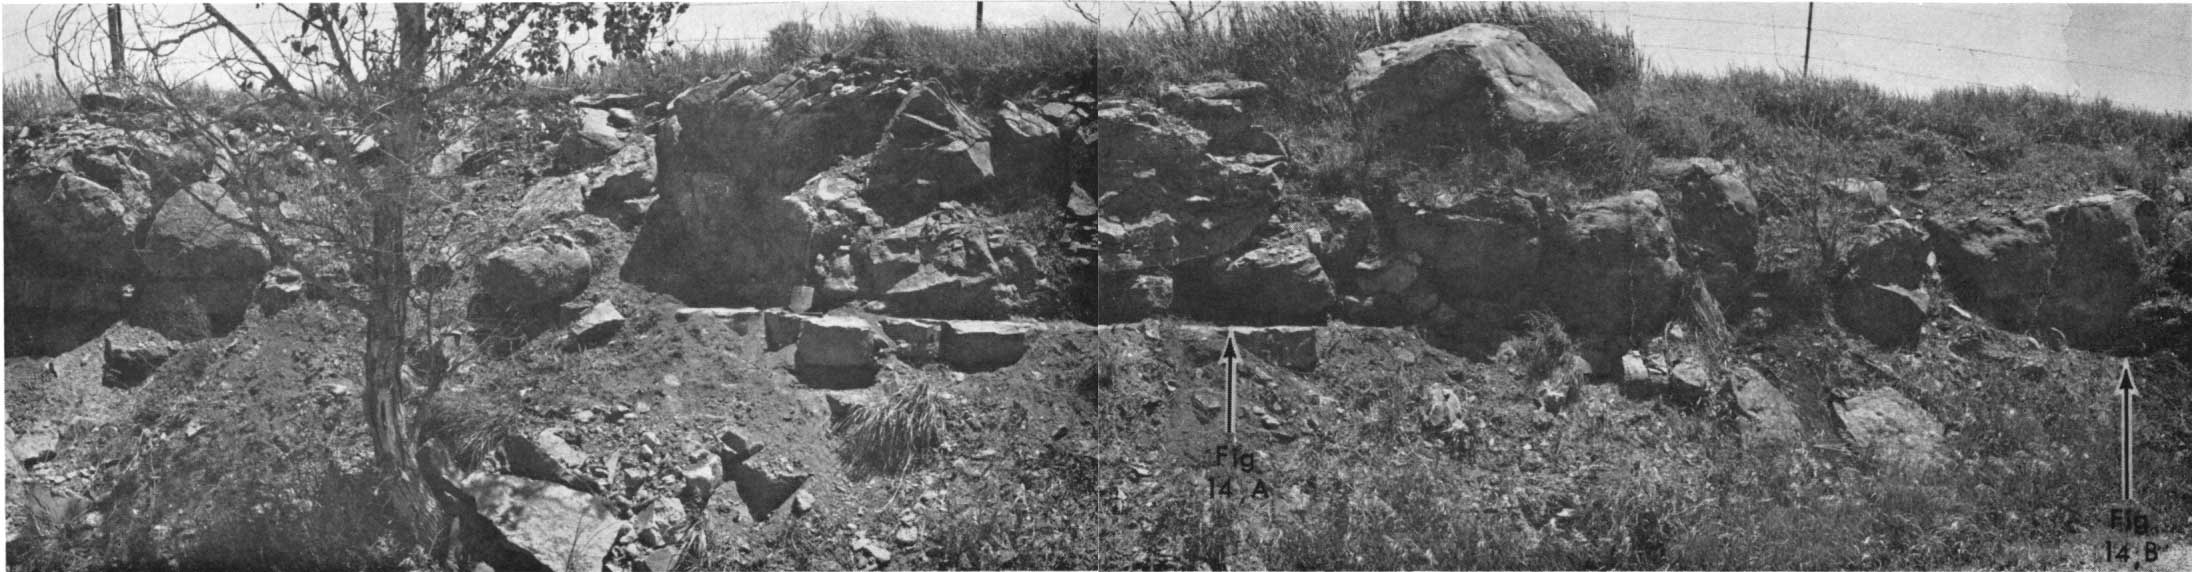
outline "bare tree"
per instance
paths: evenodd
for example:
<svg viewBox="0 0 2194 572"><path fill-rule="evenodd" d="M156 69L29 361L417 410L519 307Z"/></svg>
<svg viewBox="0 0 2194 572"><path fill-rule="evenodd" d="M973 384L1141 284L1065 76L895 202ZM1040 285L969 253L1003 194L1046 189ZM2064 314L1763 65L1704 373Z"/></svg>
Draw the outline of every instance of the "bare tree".
<svg viewBox="0 0 2194 572"><path fill-rule="evenodd" d="M445 142L432 115L458 90L508 84L528 76L567 72L574 66L567 44L579 30L600 31L614 58L638 56L684 4L505 4L455 5L400 3L392 7L357 4L279 5L276 9L295 22L286 36L247 31L215 4L200 5L177 22L139 22L136 44L123 48L145 55L144 88L175 93L162 63L188 41L218 35L229 47L212 65L256 97L248 105L283 108L295 121L281 128L292 149L318 149L333 168L311 161L319 185L306 196L285 197L274 185L254 184L240 168L221 174L240 193L273 196L255 203L271 206L287 200L316 204L304 218L284 215L281 208L260 209L230 224L261 235L270 247L283 248L278 235L296 233L336 244L354 259L361 288L327 287L339 303L364 314L363 401L374 459L413 539L428 538L434 504L423 480L410 406L419 391L405 371L414 336L411 309L417 304L412 255L420 250L447 257L451 250L423 244L412 222L439 202L424 167ZM64 62L84 70L74 55L89 44L96 26L55 27L47 45L58 75ZM234 146L201 110L175 109L170 113L214 147ZM60 13L64 24L90 19L77 10ZM225 149L244 162L264 154Z"/></svg>
<svg viewBox="0 0 2194 572"><path fill-rule="evenodd" d="M1091 25L1101 27L1103 19L1097 8L1087 3L1069 0L1063 3L1078 16Z"/></svg>
<svg viewBox="0 0 2194 572"><path fill-rule="evenodd" d="M1225 3L1207 0L1201 7L1193 0L1169 0L1168 4L1176 19L1176 23L1181 34L1192 41L1198 37L1202 30L1204 20Z"/></svg>

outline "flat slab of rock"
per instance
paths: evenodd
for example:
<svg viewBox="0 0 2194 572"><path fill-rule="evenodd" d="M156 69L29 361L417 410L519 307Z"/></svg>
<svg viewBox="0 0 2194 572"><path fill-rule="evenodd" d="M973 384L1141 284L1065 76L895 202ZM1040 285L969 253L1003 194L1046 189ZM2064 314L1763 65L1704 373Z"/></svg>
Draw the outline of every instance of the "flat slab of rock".
<svg viewBox="0 0 2194 572"><path fill-rule="evenodd" d="M1320 328L1305 326L1281 326L1279 327L1245 328L1236 330L1237 340L1243 349L1269 362L1295 370L1313 370L1320 364L1319 348Z"/></svg>
<svg viewBox="0 0 2194 572"><path fill-rule="evenodd" d="M567 482L586 462L588 458L586 454L570 444L553 429L544 429L522 437L511 437L504 443L503 450L509 464L509 471L519 476L536 480L552 482Z"/></svg>
<svg viewBox="0 0 2194 572"><path fill-rule="evenodd" d="M966 370L987 370L1001 368L1019 361L1043 329L1041 324L1026 322L958 320L946 322L940 346L941 359L954 367Z"/></svg>
<svg viewBox="0 0 2194 572"><path fill-rule="evenodd" d="M573 339L588 343L594 343L607 340L621 330L625 321L625 316L618 310L613 302L604 300L591 307L568 327L567 332Z"/></svg>
<svg viewBox="0 0 2194 572"><path fill-rule="evenodd" d="M914 363L933 361L939 357L941 340L943 333L943 325L937 321L896 318L884 318L878 321L886 336L890 339L896 355L903 361Z"/></svg>
<svg viewBox="0 0 2194 572"><path fill-rule="evenodd" d="M1803 433L1803 426L1795 404L1778 388L1756 369L1743 364L1733 364L1724 370L1734 391L1738 409L1743 416L1739 424L1743 440L1749 444L1786 443L1799 441Z"/></svg>
<svg viewBox="0 0 2194 572"><path fill-rule="evenodd" d="M480 514L495 525L508 543L536 559L543 567L554 572L593 572L599 569L626 522L615 517L611 507L597 497L552 483L512 476L476 473L465 478L459 486L472 496Z"/></svg>
<svg viewBox="0 0 2194 572"><path fill-rule="evenodd" d="M764 311L752 308L681 308L674 313L675 319L682 323L713 322L724 330L714 330L716 334L728 335L729 339L722 340L723 344L736 355L749 360L758 359L766 350L768 342L767 318Z"/></svg>
<svg viewBox="0 0 2194 572"><path fill-rule="evenodd" d="M816 367L837 368L877 368L881 352L887 343L869 322L856 317L844 316L827 316L817 317L801 316L795 361L802 368Z"/></svg>
<svg viewBox="0 0 2194 572"><path fill-rule="evenodd" d="M1836 412L1854 444L1873 453L1876 457L1893 463L1909 465L1926 465L1939 461L1944 433L1943 425L1921 406L1893 388L1879 388L1859 394L1837 405Z"/></svg>

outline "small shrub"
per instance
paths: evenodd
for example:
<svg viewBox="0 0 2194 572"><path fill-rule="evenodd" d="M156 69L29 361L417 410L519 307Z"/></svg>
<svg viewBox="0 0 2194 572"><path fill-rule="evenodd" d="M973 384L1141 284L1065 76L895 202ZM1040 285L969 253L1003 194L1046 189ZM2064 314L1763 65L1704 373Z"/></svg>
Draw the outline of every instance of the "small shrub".
<svg viewBox="0 0 2194 572"><path fill-rule="evenodd" d="M803 21L787 21L771 29L768 35L767 53L769 60L775 65L784 65L804 59L813 55L816 31L813 25Z"/></svg>
<svg viewBox="0 0 2194 572"><path fill-rule="evenodd" d="M1573 350L1574 345L1558 319L1546 312L1533 312L1525 318L1526 329L1515 344L1514 362L1524 366L1525 375L1531 379L1543 379L1548 377L1563 364L1563 360Z"/></svg>

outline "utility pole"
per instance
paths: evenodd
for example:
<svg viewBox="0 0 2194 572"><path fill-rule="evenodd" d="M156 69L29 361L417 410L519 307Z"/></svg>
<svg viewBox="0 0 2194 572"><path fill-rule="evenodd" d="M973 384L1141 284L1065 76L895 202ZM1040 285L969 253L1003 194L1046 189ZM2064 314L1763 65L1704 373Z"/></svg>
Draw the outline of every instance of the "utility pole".
<svg viewBox="0 0 2194 572"><path fill-rule="evenodd" d="M976 30L979 34L985 30L984 23L984 2L979 1L975 3L976 5Z"/></svg>
<svg viewBox="0 0 2194 572"><path fill-rule="evenodd" d="M120 4L108 4L107 9L107 20L109 31L110 67L112 73L117 79L125 75L126 69L124 58L124 49L122 23L122 9Z"/></svg>
<svg viewBox="0 0 2194 572"><path fill-rule="evenodd" d="M1802 77L1809 77L1810 65L1810 61L1811 41L1813 33L1814 11L1814 3L1809 1L1804 52L1802 63Z"/></svg>

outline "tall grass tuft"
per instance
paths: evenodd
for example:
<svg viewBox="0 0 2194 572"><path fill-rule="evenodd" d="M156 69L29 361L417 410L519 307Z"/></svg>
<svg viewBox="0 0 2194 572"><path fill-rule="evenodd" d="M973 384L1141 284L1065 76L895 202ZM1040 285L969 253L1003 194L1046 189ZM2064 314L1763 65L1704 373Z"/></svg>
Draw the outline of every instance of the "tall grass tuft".
<svg viewBox="0 0 2194 572"><path fill-rule="evenodd" d="M881 473L903 471L941 446L948 406L927 380L899 378L883 402L859 408L840 421L835 428L843 440L844 453L855 463L870 471Z"/></svg>
<svg viewBox="0 0 2194 572"><path fill-rule="evenodd" d="M6 83L0 96L0 101L4 101L4 124L10 126L18 126L76 111L76 97L65 92L57 84L40 80L17 80Z"/></svg>

